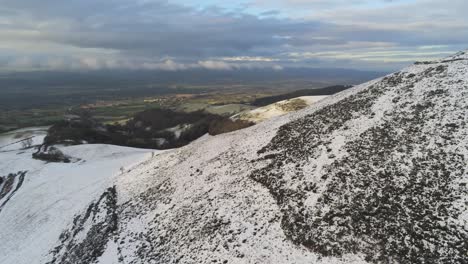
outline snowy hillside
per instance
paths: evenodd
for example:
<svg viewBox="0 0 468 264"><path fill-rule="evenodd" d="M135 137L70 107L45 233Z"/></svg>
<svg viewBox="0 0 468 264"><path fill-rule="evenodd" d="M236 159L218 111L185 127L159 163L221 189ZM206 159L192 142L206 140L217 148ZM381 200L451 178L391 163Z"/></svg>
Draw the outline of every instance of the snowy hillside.
<svg viewBox="0 0 468 264"><path fill-rule="evenodd" d="M234 116L233 115L233 119L238 119L252 122L259 123L272 118L281 116L286 114L292 112L300 110L317 102L327 97L328 96L303 96L296 98L285 100L272 104L262 107L257 108L252 110L245 111Z"/></svg>
<svg viewBox="0 0 468 264"><path fill-rule="evenodd" d="M68 164L60 163L48 163L32 159L33 149L21 150L18 143L10 145L23 137L29 137L29 133L23 135L23 131L15 131L3 137L3 142L9 145L0 152L0 206L0 263L46 263L45 257L60 235L76 214L84 210L91 201L99 196L112 182L112 178L123 172L121 170L128 169L140 162L151 157L150 151L105 145L83 145L59 148L67 155L73 158L73 162ZM43 135L37 129L34 133L36 143Z"/></svg>
<svg viewBox="0 0 468 264"><path fill-rule="evenodd" d="M468 254L468 54L460 53L440 61L419 63L394 74L350 89L322 100L301 111L268 120L250 128L214 137L206 136L183 148L161 153L105 183L107 189L96 195L98 187L89 192L95 200L72 218L70 210L50 221L33 219L48 219L46 207L30 211L37 199L48 199L55 191L33 189L37 196L19 199L18 192L0 214L0 241L0 263L97 263L466 263ZM57 221L66 226L59 235L54 225Z"/></svg>

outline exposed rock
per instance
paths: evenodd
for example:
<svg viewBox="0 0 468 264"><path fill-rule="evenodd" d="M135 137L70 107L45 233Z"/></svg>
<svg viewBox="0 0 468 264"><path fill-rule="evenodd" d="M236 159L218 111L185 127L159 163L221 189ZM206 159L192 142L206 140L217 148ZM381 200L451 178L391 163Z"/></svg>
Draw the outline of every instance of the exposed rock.
<svg viewBox="0 0 468 264"><path fill-rule="evenodd" d="M1 212L3 208L9 201L13 196L21 187L24 181L27 172L25 171L21 171L17 173L12 173L5 177L0 177L0 212Z"/></svg>
<svg viewBox="0 0 468 264"><path fill-rule="evenodd" d="M79 215L73 220L73 224L70 229L63 232L60 237L60 244L51 252L52 260L48 264L57 263L65 264L70 263L80 263L84 264L93 263L102 255L109 240L117 229L118 225L117 208L117 196L115 186L107 190L98 200L90 205L84 215Z"/></svg>

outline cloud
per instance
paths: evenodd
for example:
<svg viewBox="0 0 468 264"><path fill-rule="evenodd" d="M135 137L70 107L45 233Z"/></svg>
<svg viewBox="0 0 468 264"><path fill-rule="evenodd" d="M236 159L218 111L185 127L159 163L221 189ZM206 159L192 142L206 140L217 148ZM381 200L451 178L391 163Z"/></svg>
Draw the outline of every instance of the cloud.
<svg viewBox="0 0 468 264"><path fill-rule="evenodd" d="M394 1L340 0L252 0L248 6L240 11L218 7L203 8L161 0L41 0L0 0L0 64L3 70L42 68L47 69L141 69L184 70L196 67L217 70L230 70L242 67L264 67L277 68L293 66L316 67L341 67L345 65L362 68L397 68L413 59L429 59L462 49L468 42L468 19L464 13L468 8L468 1L454 0L449 4L434 0L398 0ZM429 50L425 54L416 52L421 49Z"/></svg>
<svg viewBox="0 0 468 264"><path fill-rule="evenodd" d="M212 70L231 70L232 68L233 67L229 64L225 62L221 61L213 61L209 60L211 61L200 61L199 64L201 66L204 68Z"/></svg>
<svg viewBox="0 0 468 264"><path fill-rule="evenodd" d="M269 62L278 61L278 59L268 57L254 56L239 56L235 57L223 57L222 60L225 61L244 62Z"/></svg>

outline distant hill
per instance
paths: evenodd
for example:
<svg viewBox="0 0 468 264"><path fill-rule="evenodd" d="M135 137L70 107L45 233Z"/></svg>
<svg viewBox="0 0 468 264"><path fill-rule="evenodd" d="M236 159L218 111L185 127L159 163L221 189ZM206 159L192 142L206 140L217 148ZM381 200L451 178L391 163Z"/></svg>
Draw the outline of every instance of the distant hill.
<svg viewBox="0 0 468 264"><path fill-rule="evenodd" d="M342 91L350 88L353 86L345 85L338 85L332 86L322 88L314 89L305 89L279 95L260 98L255 100L252 105L261 107L276 103L282 101L294 98L305 96L314 96L331 95Z"/></svg>

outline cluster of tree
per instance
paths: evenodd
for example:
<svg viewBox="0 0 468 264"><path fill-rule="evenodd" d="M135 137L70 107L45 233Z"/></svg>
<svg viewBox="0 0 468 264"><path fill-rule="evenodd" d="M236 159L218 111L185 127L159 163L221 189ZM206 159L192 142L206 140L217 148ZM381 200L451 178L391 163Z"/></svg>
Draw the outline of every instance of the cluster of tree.
<svg viewBox="0 0 468 264"><path fill-rule="evenodd" d="M39 148L37 152L32 155L33 158L36 159L49 162L58 162L69 163L71 162L70 158L66 156L63 152L58 149L54 147L49 147L46 146Z"/></svg>
<svg viewBox="0 0 468 264"><path fill-rule="evenodd" d="M179 147L186 145L192 141L208 133L211 135L216 135L229 132L247 127L253 125L252 123L240 120L235 121L222 116L207 113L200 111L188 113L182 112L177 112L165 109L151 109L136 114L130 121L125 124L101 125L88 116L81 115L79 119L63 121L58 122L50 128L44 142L46 145L61 144L68 144L97 143L118 145L142 148L161 149L165 149Z"/></svg>

